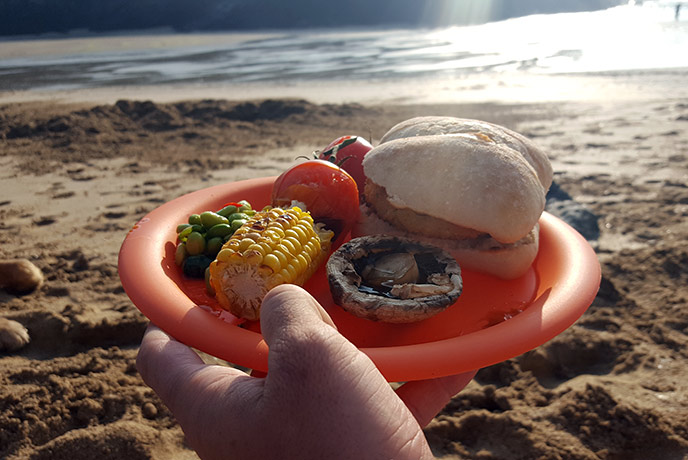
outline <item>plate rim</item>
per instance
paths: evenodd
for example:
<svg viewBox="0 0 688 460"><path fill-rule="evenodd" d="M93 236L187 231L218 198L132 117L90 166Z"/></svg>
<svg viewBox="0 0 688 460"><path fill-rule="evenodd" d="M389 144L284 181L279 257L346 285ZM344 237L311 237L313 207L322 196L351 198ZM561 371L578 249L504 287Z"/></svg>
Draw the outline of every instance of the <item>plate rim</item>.
<svg viewBox="0 0 688 460"><path fill-rule="evenodd" d="M478 331L430 342L407 345L358 348L371 359L388 381L422 380L476 370L517 356L550 340L572 325L589 307L598 291L601 278L601 268L593 249L585 239L569 225L544 211L540 219L540 241L551 239L547 245L559 240L567 243L556 247L567 260L561 262L566 276L538 295L528 308L509 320ZM194 202L199 208L209 209L203 204L213 201L221 202L237 189L267 187L274 181L275 175L220 184L185 194L159 206L139 220L126 235L119 252L118 267L123 288L136 307L152 322L183 343L222 359L263 372L268 368L268 347L260 334L225 322L193 303L172 279L166 276L161 266L165 256L164 246L168 244L179 220L176 216L180 214L190 215ZM494 337L500 337L499 342L512 338L512 345L508 351L494 349ZM157 299L164 299L174 305L161 313ZM212 331L223 332L228 338L227 343L218 343ZM201 334L188 330L189 324L210 333ZM144 264L145 270L133 269L134 262ZM156 231L157 227L164 227L165 231Z"/></svg>

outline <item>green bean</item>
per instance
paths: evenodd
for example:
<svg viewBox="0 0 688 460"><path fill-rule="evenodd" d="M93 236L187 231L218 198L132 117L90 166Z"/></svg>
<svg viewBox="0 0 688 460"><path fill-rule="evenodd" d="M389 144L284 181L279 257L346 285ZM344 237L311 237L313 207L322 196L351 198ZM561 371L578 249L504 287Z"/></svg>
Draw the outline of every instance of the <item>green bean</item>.
<svg viewBox="0 0 688 460"><path fill-rule="evenodd" d="M203 253L205 249L206 244L206 240L202 234L198 232L191 232L187 238L186 245L186 249L189 255L198 255Z"/></svg>
<svg viewBox="0 0 688 460"><path fill-rule="evenodd" d="M177 266L181 266L188 255L186 248L184 243L180 243L177 247L175 253L175 262Z"/></svg>
<svg viewBox="0 0 688 460"><path fill-rule="evenodd" d="M204 211L200 216L202 225L207 229L211 228L215 225L222 223L229 223L227 218L216 213L211 211Z"/></svg>
<svg viewBox="0 0 688 460"><path fill-rule="evenodd" d="M189 216L188 223L192 225L196 224L200 225L202 224L200 215L198 214L192 214Z"/></svg>
<svg viewBox="0 0 688 460"><path fill-rule="evenodd" d="M215 225L208 230L206 234L206 238L223 237L228 234L232 233L232 229L230 225L223 223Z"/></svg>

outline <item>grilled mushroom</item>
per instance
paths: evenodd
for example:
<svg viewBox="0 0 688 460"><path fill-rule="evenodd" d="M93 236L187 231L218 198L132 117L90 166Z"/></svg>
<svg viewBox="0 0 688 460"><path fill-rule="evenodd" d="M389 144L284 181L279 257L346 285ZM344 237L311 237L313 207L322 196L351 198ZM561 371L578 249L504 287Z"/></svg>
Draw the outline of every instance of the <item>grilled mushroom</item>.
<svg viewBox="0 0 688 460"><path fill-rule="evenodd" d="M444 310L456 301L463 290L459 264L442 249L405 238L378 235L352 239L340 247L330 258L327 264L328 281L335 303L354 315L371 320L398 323L413 322L428 318Z"/></svg>

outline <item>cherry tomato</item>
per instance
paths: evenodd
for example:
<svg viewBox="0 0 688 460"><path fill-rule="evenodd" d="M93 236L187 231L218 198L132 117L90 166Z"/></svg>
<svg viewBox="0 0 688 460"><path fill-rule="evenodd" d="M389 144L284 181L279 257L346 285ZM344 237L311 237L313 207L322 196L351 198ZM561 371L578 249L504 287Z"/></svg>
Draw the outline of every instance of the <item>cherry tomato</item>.
<svg viewBox="0 0 688 460"><path fill-rule="evenodd" d="M315 222L324 223L325 227L334 232L333 246L337 247L344 239L359 216L359 202L358 189L355 181L348 173L336 165L328 161L316 159L306 161L293 166L280 175L273 184L271 206L282 207L290 206L293 200L304 203Z"/></svg>
<svg viewBox="0 0 688 460"><path fill-rule="evenodd" d="M319 158L330 161L339 165L353 177L357 184L360 197L363 196L365 181L365 176L362 165L362 161L365 156L373 147L367 140L359 136L342 136L331 143L319 154Z"/></svg>

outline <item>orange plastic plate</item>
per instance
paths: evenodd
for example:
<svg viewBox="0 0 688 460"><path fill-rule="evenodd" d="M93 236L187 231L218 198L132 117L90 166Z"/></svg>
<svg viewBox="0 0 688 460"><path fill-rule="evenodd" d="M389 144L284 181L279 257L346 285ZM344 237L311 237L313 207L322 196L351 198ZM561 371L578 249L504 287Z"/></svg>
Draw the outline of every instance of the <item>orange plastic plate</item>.
<svg viewBox="0 0 688 460"><path fill-rule="evenodd" d="M388 381L409 381L451 375L482 368L519 355L548 341L569 327L583 314L594 298L599 287L601 272L595 253L585 239L564 222L544 212L540 221L540 249L533 266L519 279L507 281L476 273L463 271L464 291L456 303L435 317L414 324L384 324L354 317L333 303L323 267L303 286L322 304L332 317L340 332L371 358ZM269 203L274 176L215 186L185 195L161 206L142 218L127 235L119 253L119 273L125 291L139 310L155 324L182 342L224 360L266 373L268 348L261 335L258 323L247 323L220 309L214 298L206 295L204 281L185 278L174 262L176 225L187 221L189 214L220 208L226 202L246 199L257 209Z"/></svg>

